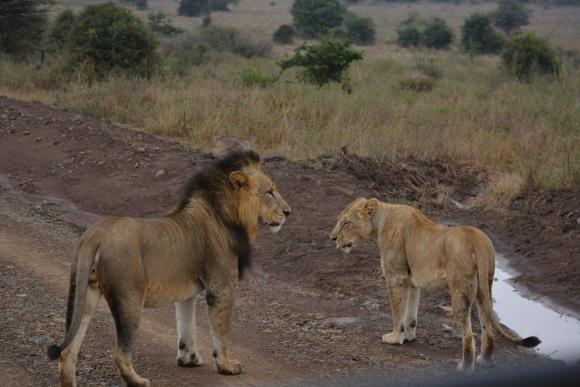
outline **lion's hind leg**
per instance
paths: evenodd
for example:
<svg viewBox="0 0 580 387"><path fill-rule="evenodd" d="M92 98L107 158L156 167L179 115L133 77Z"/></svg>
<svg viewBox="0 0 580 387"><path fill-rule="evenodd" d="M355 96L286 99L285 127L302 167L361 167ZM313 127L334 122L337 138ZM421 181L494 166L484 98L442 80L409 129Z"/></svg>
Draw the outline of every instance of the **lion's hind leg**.
<svg viewBox="0 0 580 387"><path fill-rule="evenodd" d="M197 350L196 343L196 306L197 292L193 292L196 293L189 299L175 303L178 337L178 347L177 364L182 367L194 367L202 364L202 360Z"/></svg>
<svg viewBox="0 0 580 387"><path fill-rule="evenodd" d="M101 295L99 288L94 284L89 284L85 301L81 322L76 335L70 344L64 349L60 355L59 364L59 373L61 386L76 386L75 376L77 360L81 345L84 339L88 327L93 317L98 305Z"/></svg>
<svg viewBox="0 0 580 387"><path fill-rule="evenodd" d="M405 341L412 341L416 340L416 332L418 311L420 296L420 288L414 287L409 287L407 294L407 302L406 306L404 327L405 331Z"/></svg>
<svg viewBox="0 0 580 387"><path fill-rule="evenodd" d="M493 367L494 363L492 357L494 349L495 342L495 338L493 332L493 323L486 315L482 303L484 302L481 298L478 291L477 301L477 305L478 315L480 321L481 329L481 353L477 357L477 363L484 367Z"/></svg>
<svg viewBox="0 0 580 387"><path fill-rule="evenodd" d="M475 349L475 340L473 334L471 320L471 309L475 299L475 280L466 278L462 281L450 281L451 298L455 323L459 330L462 336L463 348L463 359L458 365L458 370L467 373L474 371ZM473 287L471 285L473 281Z"/></svg>
<svg viewBox="0 0 580 387"><path fill-rule="evenodd" d="M132 350L136 340L141 318L144 298L144 292L136 289L129 289L119 286L114 290L109 288L105 295L115 322L117 339L117 348L114 356L114 360L122 377L129 386L149 387L151 384L149 380L139 376L134 369L132 362Z"/></svg>

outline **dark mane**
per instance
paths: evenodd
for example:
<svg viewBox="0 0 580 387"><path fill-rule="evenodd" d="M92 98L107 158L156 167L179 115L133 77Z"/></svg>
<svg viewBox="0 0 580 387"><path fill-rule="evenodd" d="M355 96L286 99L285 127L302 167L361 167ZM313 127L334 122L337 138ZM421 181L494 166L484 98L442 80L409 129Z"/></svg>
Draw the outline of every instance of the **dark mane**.
<svg viewBox="0 0 580 387"><path fill-rule="evenodd" d="M229 178L230 173L243 168L252 164L256 164L260 162L260 158L257 153L251 150L233 152L222 158L216 160L198 172L191 176L185 185L183 194L173 213L178 214L184 211L191 201L192 197L199 197L208 203L218 218L228 231L233 241L233 252L238 258L238 271L241 279L245 270L251 266L251 261L252 247L248 236L247 231L243 225L227 217L222 206L222 202L224 190L232 190Z"/></svg>

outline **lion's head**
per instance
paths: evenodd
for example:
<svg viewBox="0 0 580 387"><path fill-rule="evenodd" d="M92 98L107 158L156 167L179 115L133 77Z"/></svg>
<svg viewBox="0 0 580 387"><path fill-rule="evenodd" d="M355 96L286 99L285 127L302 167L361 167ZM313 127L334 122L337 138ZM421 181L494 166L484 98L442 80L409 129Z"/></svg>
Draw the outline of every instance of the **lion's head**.
<svg viewBox="0 0 580 387"><path fill-rule="evenodd" d="M367 239L371 236L373 229L373 218L379 206L379 201L376 199L371 199L359 198L348 205L341 213L335 226L330 235L331 239L336 242L336 247L346 253L349 253L358 241Z"/></svg>
<svg viewBox="0 0 580 387"><path fill-rule="evenodd" d="M290 206L284 200L269 176L261 169L259 163L252 163L239 170L230 173L230 180L237 190L239 195L243 196L245 202L241 210L249 217L257 216L257 220L264 226L268 228L272 233L278 232L286 220L286 218L291 212Z"/></svg>

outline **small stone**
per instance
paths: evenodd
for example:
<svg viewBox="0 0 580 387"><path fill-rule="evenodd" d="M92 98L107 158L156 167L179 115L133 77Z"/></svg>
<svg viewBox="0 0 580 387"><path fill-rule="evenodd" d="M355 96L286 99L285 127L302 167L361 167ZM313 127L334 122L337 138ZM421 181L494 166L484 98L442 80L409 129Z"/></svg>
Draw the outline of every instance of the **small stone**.
<svg viewBox="0 0 580 387"><path fill-rule="evenodd" d="M72 121L76 123L78 123L82 121L83 120L83 116L77 114L73 119Z"/></svg>
<svg viewBox="0 0 580 387"><path fill-rule="evenodd" d="M137 147L136 151L139 153L145 153L146 151L147 150L143 147Z"/></svg>
<svg viewBox="0 0 580 387"><path fill-rule="evenodd" d="M30 336L32 337L28 337L27 341L38 345L50 345L54 344L54 340L51 337L47 336Z"/></svg>
<svg viewBox="0 0 580 387"><path fill-rule="evenodd" d="M167 172L163 169L160 170L155 173L155 177L158 178L159 178L165 175L166 173Z"/></svg>
<svg viewBox="0 0 580 387"><path fill-rule="evenodd" d="M41 142L42 140L42 138L41 137L37 137L35 141L37 142Z"/></svg>
<svg viewBox="0 0 580 387"><path fill-rule="evenodd" d="M23 134L25 136L27 136L31 134L31 132L29 131L24 131Z"/></svg>

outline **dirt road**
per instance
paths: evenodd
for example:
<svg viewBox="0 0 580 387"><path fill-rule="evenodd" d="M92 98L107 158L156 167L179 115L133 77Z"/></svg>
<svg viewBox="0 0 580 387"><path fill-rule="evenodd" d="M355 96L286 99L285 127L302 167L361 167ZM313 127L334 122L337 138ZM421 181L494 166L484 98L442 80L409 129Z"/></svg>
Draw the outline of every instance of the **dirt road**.
<svg viewBox="0 0 580 387"><path fill-rule="evenodd" d="M460 354L460 340L445 327L453 325L443 306L450 304L447 294L425 294L421 301L417 342L400 347L382 344L379 337L391 327L390 313L380 272L377 249L371 242L346 258L337 252L327 235L340 209L356 196L374 194L368 183L340 168L312 167L271 157L263 163L294 210L280 234L261 233L256 250L253 273L240 284L233 326L233 354L243 363L245 373L237 377L219 376L214 368L204 307L198 315L200 349L205 365L189 370L175 366L176 336L173 306L145 312L135 357L136 369L158 385L280 384L366 375L385 375L391 381L409 381L429 375L451 373ZM17 102L0 96L0 311L0 370L10 385L54 385L58 382L56 364L47 362L45 353L48 343L62 340L69 266L77 239L86 226L103 215L160 216L175 203L185 179L198 167L209 160L208 155L183 144L95 121L76 114L57 111L43 105ZM84 342L77 371L80 385L114 385L122 383L111 359L114 342L114 330L108 309L103 301ZM530 366L544 362L529 352L521 351L500 340L496 354L500 368L508 368L521 361Z"/></svg>

